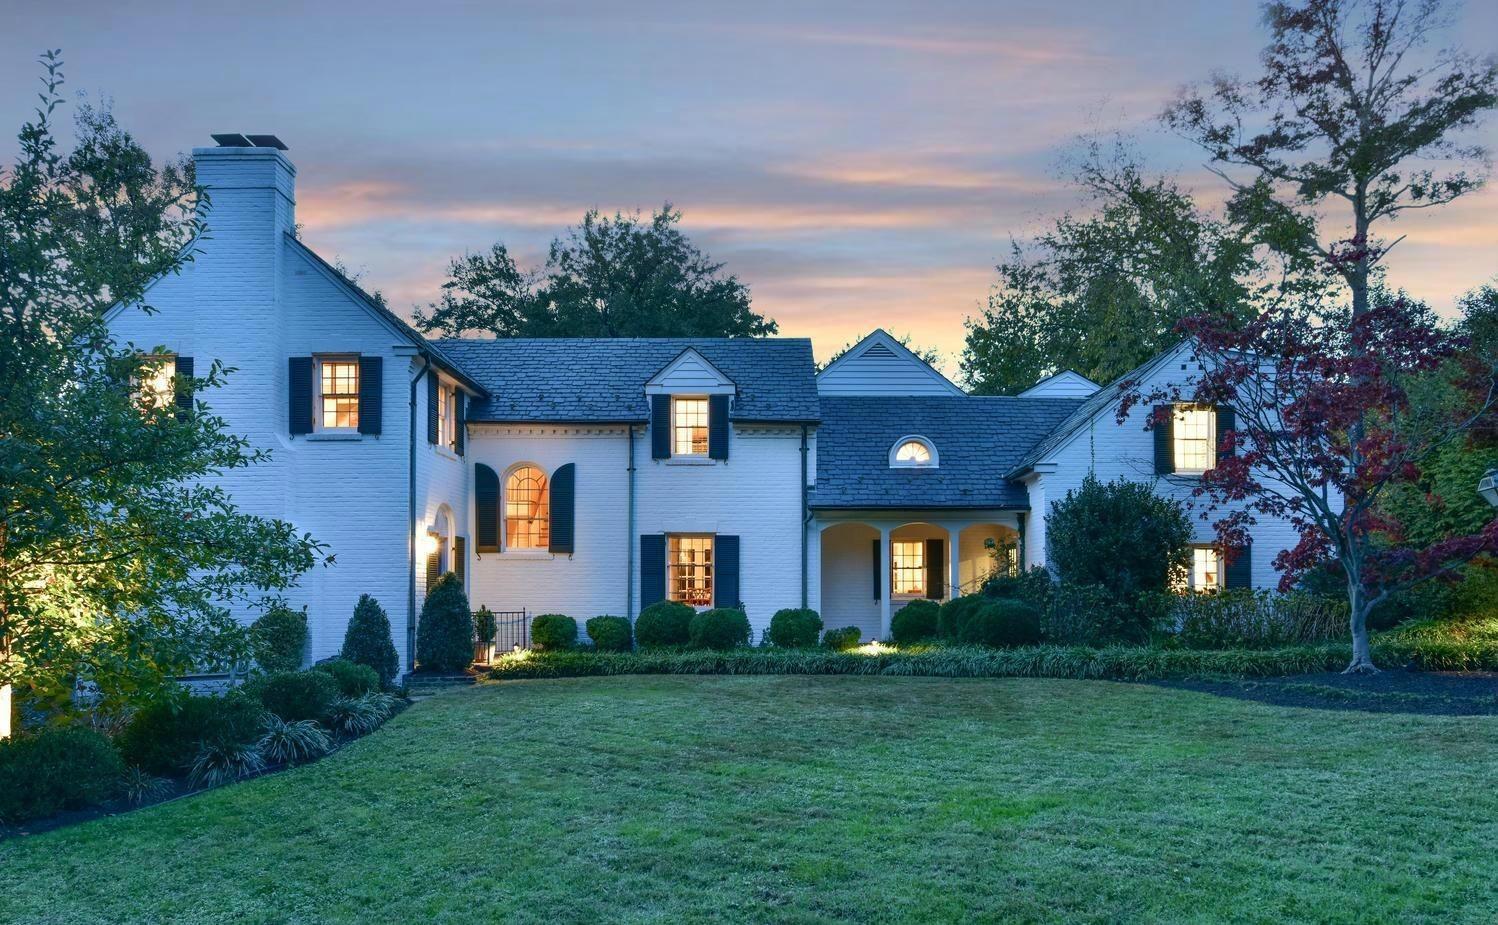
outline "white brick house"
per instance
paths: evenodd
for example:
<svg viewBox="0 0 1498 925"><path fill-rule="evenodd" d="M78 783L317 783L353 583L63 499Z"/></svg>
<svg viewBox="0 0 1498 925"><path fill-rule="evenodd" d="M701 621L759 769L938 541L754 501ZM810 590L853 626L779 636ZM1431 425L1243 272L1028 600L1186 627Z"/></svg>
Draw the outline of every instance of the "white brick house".
<svg viewBox="0 0 1498 925"><path fill-rule="evenodd" d="M312 659L336 653L359 595L371 593L389 612L404 670L412 663L416 617L429 580L450 569L463 577L473 605L512 612L634 616L655 599L681 599L698 606L743 605L758 635L778 608L818 608L827 626L859 625L867 638L887 637L891 612L913 597L944 598L977 585L998 562L1044 564L1046 510L1087 475L1152 480L1163 494L1190 495L1193 467L1209 466L1225 416L1182 408L1174 434L1114 420L1119 392L1062 372L1016 397L971 397L880 330L818 375L805 339L426 340L299 242L294 234L295 169L274 138L226 136L227 145L193 150L198 179L211 193L210 235L183 273L158 280L146 297L155 312L119 306L108 319L115 337L143 348L160 347L200 374L215 360L234 368L225 387L203 397L236 431L270 453L270 462L224 475L224 483L244 510L288 520L330 546L336 564L307 574L290 598L309 609ZM1203 521L1194 583L1273 585L1272 555L1291 541L1283 524L1260 528L1252 554L1221 570ZM1176 349L1135 372L1146 384L1190 380L1189 350Z"/></svg>

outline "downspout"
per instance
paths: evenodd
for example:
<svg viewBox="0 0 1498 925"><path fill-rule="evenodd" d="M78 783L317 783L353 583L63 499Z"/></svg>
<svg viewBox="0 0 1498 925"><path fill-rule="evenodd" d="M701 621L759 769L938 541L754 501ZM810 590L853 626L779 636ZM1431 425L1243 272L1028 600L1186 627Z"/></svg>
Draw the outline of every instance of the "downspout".
<svg viewBox="0 0 1498 925"><path fill-rule="evenodd" d="M626 603L626 618L633 625L634 618L633 605L635 569L634 555L635 549L635 485L634 436L633 425L629 424L626 429L627 441L627 529L626 544L627 548Z"/></svg>
<svg viewBox="0 0 1498 925"><path fill-rule="evenodd" d="M411 382L409 404L408 524L409 528L408 616L406 630L406 659L407 675L414 671L414 655L417 613L416 608L416 561L417 539L416 495L417 425L417 402L418 386L430 370L432 363L430 356L423 352L419 354L424 362L421 370Z"/></svg>
<svg viewBox="0 0 1498 925"><path fill-rule="evenodd" d="M801 518L801 537L800 552L801 584L800 605L803 610L808 607L808 534L811 518L809 507L808 468L808 426L802 423L800 446Z"/></svg>

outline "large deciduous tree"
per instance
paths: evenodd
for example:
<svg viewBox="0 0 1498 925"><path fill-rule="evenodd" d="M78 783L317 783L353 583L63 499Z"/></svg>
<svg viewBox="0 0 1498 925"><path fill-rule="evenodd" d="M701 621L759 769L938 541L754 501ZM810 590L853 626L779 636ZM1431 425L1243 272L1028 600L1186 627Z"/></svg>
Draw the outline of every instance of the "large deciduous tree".
<svg viewBox="0 0 1498 925"><path fill-rule="evenodd" d="M235 602L252 605L286 588L320 556L320 546L287 523L244 515L210 479L220 472L253 464L262 456L229 431L202 400L228 373L220 365L172 376L171 358L162 351L114 343L103 320L111 305L147 302L151 280L184 267L207 210L186 163L156 166L106 109L81 108L73 150L62 153L52 130L63 78L57 52L47 53L41 106L20 131L20 155L12 168L0 172L0 402L0 686L18 685L42 695L67 691L78 678L96 683L107 698L128 699L163 690L169 679L207 658L235 657L243 640L226 609ZM166 396L145 385L171 377Z"/></svg>
<svg viewBox="0 0 1498 925"><path fill-rule="evenodd" d="M470 254L452 261L440 300L415 316L423 331L455 336L478 333L504 337L565 337L762 336L777 333L776 323L752 311L748 287L699 250L679 228L681 213L667 204L645 220L639 214L606 216L592 209L563 236L552 241L544 267L522 270L503 243L495 244L488 253Z"/></svg>

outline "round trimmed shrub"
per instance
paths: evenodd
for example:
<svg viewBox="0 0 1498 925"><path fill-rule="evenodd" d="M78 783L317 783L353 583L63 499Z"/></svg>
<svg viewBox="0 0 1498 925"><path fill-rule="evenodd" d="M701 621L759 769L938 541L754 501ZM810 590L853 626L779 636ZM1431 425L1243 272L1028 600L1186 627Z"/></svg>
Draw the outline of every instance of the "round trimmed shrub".
<svg viewBox="0 0 1498 925"><path fill-rule="evenodd" d="M77 726L47 728L0 742L0 822L13 823L49 816L66 809L79 809L114 797L122 791L125 766L119 753L106 737L90 729Z"/></svg>
<svg viewBox="0 0 1498 925"><path fill-rule="evenodd" d="M417 660L422 670L443 673L463 672L472 663L474 652L472 614L460 580L455 573L449 572L440 578L428 593L420 615L417 637Z"/></svg>
<svg viewBox="0 0 1498 925"><path fill-rule="evenodd" d="M265 710L288 722L303 720L320 720L327 712L333 701L340 696L340 686L331 674L316 669L298 672L278 672L257 680L248 686L259 698Z"/></svg>
<svg viewBox="0 0 1498 925"><path fill-rule="evenodd" d="M1181 502L1156 494L1153 484L1123 480L1104 483L1089 474L1077 490L1070 490L1054 504L1046 520L1046 548L1061 583L1103 586L1122 600L1143 592L1169 592L1174 577L1191 565L1192 522Z"/></svg>
<svg viewBox="0 0 1498 925"><path fill-rule="evenodd" d="M626 618L608 615L600 615L586 621L586 631L596 650L601 651L625 652L632 650L631 626Z"/></svg>
<svg viewBox="0 0 1498 925"><path fill-rule="evenodd" d="M938 629L938 620L941 607L935 600L919 599L911 601L894 614L891 621L891 631L892 641L898 645L904 645L928 641L936 637Z"/></svg>
<svg viewBox="0 0 1498 925"><path fill-rule="evenodd" d="M862 633L858 627L846 627L839 629L827 629L823 636L823 646L836 651L846 651L856 648L860 645Z"/></svg>
<svg viewBox="0 0 1498 925"><path fill-rule="evenodd" d="M315 665L313 669L327 674L335 680L342 696L358 696L382 688L379 674L371 667L340 658L325 660Z"/></svg>
<svg viewBox="0 0 1498 925"><path fill-rule="evenodd" d="M474 613L473 620L475 644L487 647L495 642L497 623L495 614L485 606Z"/></svg>
<svg viewBox="0 0 1498 925"><path fill-rule="evenodd" d="M1014 598L988 600L970 614L962 626L958 638L962 643L999 647L1007 647L1039 644L1041 637L1041 612L1031 604Z"/></svg>
<svg viewBox="0 0 1498 925"><path fill-rule="evenodd" d="M116 742L126 762L154 774L181 774L189 770L204 742L220 742L232 744L252 744L259 739L263 708L258 698L243 692L235 692L221 696L190 696L174 700L158 700L137 711Z"/></svg>
<svg viewBox="0 0 1498 925"><path fill-rule="evenodd" d="M574 648L577 641L577 622L569 616L558 614L541 614L533 618L531 626L531 643L534 648L543 651L559 651Z"/></svg>
<svg viewBox="0 0 1498 925"><path fill-rule="evenodd" d="M824 624L816 610L808 608L789 608L778 611L772 616L768 633L769 640L774 646L786 648L802 648L816 646Z"/></svg>
<svg viewBox="0 0 1498 925"><path fill-rule="evenodd" d="M940 605L938 614L937 631L938 637L949 640L959 640L966 623L975 612L988 604L989 600L981 595L968 595L952 599Z"/></svg>
<svg viewBox="0 0 1498 925"><path fill-rule="evenodd" d="M689 605L674 601L659 601L644 608L637 618L634 629L636 641L642 648L686 645L690 639L690 625L695 612Z"/></svg>
<svg viewBox="0 0 1498 925"><path fill-rule="evenodd" d="M750 627L745 611L731 608L714 608L692 616L689 628L690 645L695 648L726 650L747 644L750 636Z"/></svg>
<svg viewBox="0 0 1498 925"><path fill-rule="evenodd" d="M256 661L264 671L295 671L301 668L309 639L308 622L306 610L293 610L283 605L275 605L252 623L250 630L252 649Z"/></svg>
<svg viewBox="0 0 1498 925"><path fill-rule="evenodd" d="M348 626L340 655L343 659L372 668L377 673L381 687L387 687L392 684L398 670L399 661L388 616L376 599L365 593L359 600Z"/></svg>

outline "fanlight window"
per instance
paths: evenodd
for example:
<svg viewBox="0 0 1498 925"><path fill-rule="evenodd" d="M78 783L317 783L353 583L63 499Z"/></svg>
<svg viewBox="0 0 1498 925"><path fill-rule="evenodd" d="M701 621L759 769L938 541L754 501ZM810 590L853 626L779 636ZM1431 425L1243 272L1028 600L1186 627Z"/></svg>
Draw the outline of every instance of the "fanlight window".
<svg viewBox="0 0 1498 925"><path fill-rule="evenodd" d="M904 437L896 443L890 454L890 466L895 467L907 467L912 468L933 467L937 465L938 458L933 444L924 437Z"/></svg>
<svg viewBox="0 0 1498 925"><path fill-rule="evenodd" d="M511 471L506 479L504 500L505 522L505 545L507 549L546 549L549 544L549 484L544 472L533 466L520 466Z"/></svg>

